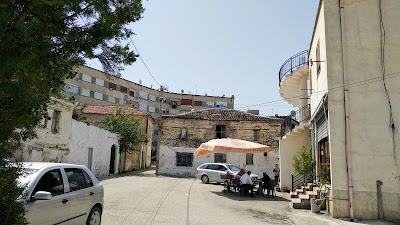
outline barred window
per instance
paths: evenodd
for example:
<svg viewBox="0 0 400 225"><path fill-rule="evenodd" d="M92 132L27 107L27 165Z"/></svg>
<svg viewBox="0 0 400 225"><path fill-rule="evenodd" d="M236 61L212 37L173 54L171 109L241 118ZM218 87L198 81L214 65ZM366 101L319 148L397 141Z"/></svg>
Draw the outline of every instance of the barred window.
<svg viewBox="0 0 400 225"><path fill-rule="evenodd" d="M214 162L217 163L226 163L226 154L224 153L214 153Z"/></svg>
<svg viewBox="0 0 400 225"><path fill-rule="evenodd" d="M193 153L177 152L176 155L176 166L187 167L192 167L193 165Z"/></svg>
<svg viewBox="0 0 400 225"><path fill-rule="evenodd" d="M246 153L246 165L253 165L254 164L253 161L253 154L251 153Z"/></svg>

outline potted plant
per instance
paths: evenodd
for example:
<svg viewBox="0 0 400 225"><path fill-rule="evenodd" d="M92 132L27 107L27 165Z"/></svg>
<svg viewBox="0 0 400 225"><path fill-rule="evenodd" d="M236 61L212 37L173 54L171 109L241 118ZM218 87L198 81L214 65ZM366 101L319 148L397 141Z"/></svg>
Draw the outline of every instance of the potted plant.
<svg viewBox="0 0 400 225"><path fill-rule="evenodd" d="M293 163L294 171L299 174L303 176L304 178L303 183L305 187L306 185L306 176L309 175L313 175L314 161L311 153L305 146L301 146L300 150L293 158Z"/></svg>
<svg viewBox="0 0 400 225"><path fill-rule="evenodd" d="M319 184L319 190L317 190L317 197L316 199L312 198L311 201L311 209L313 213L320 213L320 211L322 206L325 202L325 198L322 198L321 195L321 190L323 186L331 184L330 183L330 170L328 166L321 166L319 176L318 174L319 181L318 186Z"/></svg>

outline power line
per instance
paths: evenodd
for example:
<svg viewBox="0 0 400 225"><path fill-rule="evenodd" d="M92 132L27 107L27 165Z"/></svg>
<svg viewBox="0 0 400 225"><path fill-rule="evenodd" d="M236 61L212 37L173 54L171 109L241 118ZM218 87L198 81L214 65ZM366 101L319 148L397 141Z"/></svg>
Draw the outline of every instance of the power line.
<svg viewBox="0 0 400 225"><path fill-rule="evenodd" d="M137 53L137 54L141 60L143 64L147 70L148 72L154 80L155 82L161 86L162 86L153 75L146 64L138 50L131 37L129 37L129 38Z"/></svg>
<svg viewBox="0 0 400 225"><path fill-rule="evenodd" d="M251 105L249 105L237 108L235 109L243 109L256 106L264 106L272 103L281 102L286 102L286 100L294 100L304 98L308 98L311 96L307 94L304 95L301 95L290 97L284 100L284 99L270 101ZM370 83L377 81L381 81L382 80L382 76L380 74L380 76L360 81L348 84L347 87L354 87ZM327 89L317 91L313 92L313 94L318 93L330 91L337 91L342 90L342 88L346 86L342 85L340 86L339 86ZM385 78L387 79L395 77L400 75L400 71L390 74L386 74Z"/></svg>

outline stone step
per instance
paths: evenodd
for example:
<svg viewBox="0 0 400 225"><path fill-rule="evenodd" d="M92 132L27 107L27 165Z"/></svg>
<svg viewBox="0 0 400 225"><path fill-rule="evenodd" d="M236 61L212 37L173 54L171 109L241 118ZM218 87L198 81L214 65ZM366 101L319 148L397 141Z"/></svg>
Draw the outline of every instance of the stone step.
<svg viewBox="0 0 400 225"><path fill-rule="evenodd" d="M297 209L309 209L307 210L311 209L311 207L310 200L308 199L304 199L296 198L291 200L291 204L292 208Z"/></svg>

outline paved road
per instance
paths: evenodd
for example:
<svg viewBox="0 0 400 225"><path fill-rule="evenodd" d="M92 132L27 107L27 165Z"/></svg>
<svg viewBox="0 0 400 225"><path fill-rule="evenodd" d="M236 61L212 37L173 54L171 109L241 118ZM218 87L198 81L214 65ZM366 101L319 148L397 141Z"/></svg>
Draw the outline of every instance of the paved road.
<svg viewBox="0 0 400 225"><path fill-rule="evenodd" d="M232 193L225 194L222 192L223 186L211 184L206 185L195 179L155 176L153 171L135 172L122 176L115 176L104 179L100 182L104 185L105 193L105 206L102 225L148 225L152 224L159 225L190 225L217 224L241 225L252 224L256 225L275 224L355 224L346 221L333 219L328 216L313 214L306 210L293 210L289 207L288 196L279 196L275 198L255 197L241 197ZM372 224L384 224L376 222Z"/></svg>

